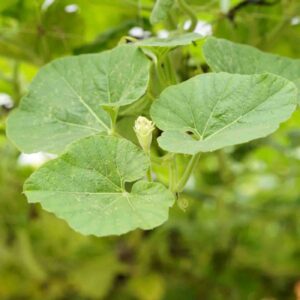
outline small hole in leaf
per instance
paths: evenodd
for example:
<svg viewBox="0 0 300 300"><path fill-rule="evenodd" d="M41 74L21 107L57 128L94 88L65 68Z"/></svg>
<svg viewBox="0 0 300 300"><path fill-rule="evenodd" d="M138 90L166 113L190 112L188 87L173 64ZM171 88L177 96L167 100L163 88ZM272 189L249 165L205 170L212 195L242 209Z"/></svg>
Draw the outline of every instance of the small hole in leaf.
<svg viewBox="0 0 300 300"><path fill-rule="evenodd" d="M134 182L125 182L125 188L126 192L130 193L132 189L133 183Z"/></svg>
<svg viewBox="0 0 300 300"><path fill-rule="evenodd" d="M199 140L202 138L199 136L200 135L196 133L191 130L187 130L189 131L186 131L186 134L190 136L195 140Z"/></svg>

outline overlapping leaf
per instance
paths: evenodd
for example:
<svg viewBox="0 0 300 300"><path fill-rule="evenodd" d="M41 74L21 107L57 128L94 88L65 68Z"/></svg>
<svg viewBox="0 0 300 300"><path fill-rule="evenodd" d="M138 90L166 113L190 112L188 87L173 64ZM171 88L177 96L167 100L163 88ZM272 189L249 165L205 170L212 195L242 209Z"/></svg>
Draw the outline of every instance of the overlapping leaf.
<svg viewBox="0 0 300 300"><path fill-rule="evenodd" d="M99 54L90 54L59 59L43 67L30 86L28 94L24 97L18 109L12 113L8 121L8 135L22 151L27 152L46 151L56 153L63 151L66 145L76 140L89 135L110 130L110 119L107 113L100 106L119 106L129 104L137 100L144 94L148 84L150 63L143 53L137 48L133 46L122 46Z"/></svg>
<svg viewBox="0 0 300 300"><path fill-rule="evenodd" d="M222 71L231 73L246 74L257 74L267 72L281 76L294 82L300 90L300 59L293 59L263 52L251 46L234 43L224 39L220 39L212 37L209 37L204 45L204 54L207 62L214 72L218 72Z"/></svg>
<svg viewBox="0 0 300 300"><path fill-rule="evenodd" d="M192 154L220 149L226 146L238 144L266 136L276 130L280 123L288 119L296 107L297 89L293 83L283 78L272 74L244 75L221 73L200 75L180 84L167 88L153 105L151 109L151 115L157 126L165 132L158 140L161 147L169 152Z"/></svg>
<svg viewBox="0 0 300 300"><path fill-rule="evenodd" d="M108 136L99 136L95 135L84 139L71 145L67 152L59 158L48 163L41 168L30 177L25 184L24 191L30 202L41 202L43 208L66 220L72 228L84 234L90 234L101 236L121 234L137 228L150 229L162 224L168 218L168 209L174 202L173 196L161 183L151 183L144 181L136 181L144 176L150 162L143 152L127 140ZM131 190L125 190L125 183L133 183Z"/></svg>
<svg viewBox="0 0 300 300"><path fill-rule="evenodd" d="M173 49L182 46L186 46L191 44L203 38L201 35L196 33L190 32L191 33L186 33L179 35L171 36L167 38L162 38L154 37L140 41L135 44L136 45L142 48L147 51L148 50L152 51L154 53L158 56L161 56L167 53Z"/></svg>
<svg viewBox="0 0 300 300"><path fill-rule="evenodd" d="M144 47L164 47L173 48L175 47L188 45L202 38L203 37L199 34L191 32L192 33L186 33L181 35L171 36L167 38L162 38L154 37L143 40L136 43L136 45Z"/></svg>

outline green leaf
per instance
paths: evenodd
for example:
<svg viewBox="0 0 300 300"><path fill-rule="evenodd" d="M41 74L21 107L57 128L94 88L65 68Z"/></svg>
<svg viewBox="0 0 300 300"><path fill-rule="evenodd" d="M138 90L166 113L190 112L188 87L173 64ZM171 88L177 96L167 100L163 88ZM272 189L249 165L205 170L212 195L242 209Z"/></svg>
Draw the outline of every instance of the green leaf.
<svg viewBox="0 0 300 300"><path fill-rule="evenodd" d="M293 59L263 52L251 46L234 43L224 39L220 39L213 37L209 37L205 43L203 48L205 59L214 72L223 72L245 74L258 74L268 72L281 76L294 82L300 90L300 59Z"/></svg>
<svg viewBox="0 0 300 300"><path fill-rule="evenodd" d="M141 180L137 181L144 176L146 171L149 167L149 161L146 155L138 148L127 140L109 136L90 136L71 145L66 153L60 157L46 164L32 175L25 183L24 190L29 202L40 202L44 209L54 213L59 217L67 221L71 227L83 234L92 234L98 236L117 235L125 233L136 228L151 229L163 223L168 217L168 210L174 201L173 195L161 183L152 183ZM131 190L124 186L133 183Z"/></svg>
<svg viewBox="0 0 300 300"><path fill-rule="evenodd" d="M155 37L146 39L138 42L134 45L137 45L143 47L159 47L166 48L164 47L171 48L175 48L175 47L188 45L202 38L203 38L200 34L191 32L190 33L180 34L182 35L171 36L167 38L159 38Z"/></svg>
<svg viewBox="0 0 300 300"><path fill-rule="evenodd" d="M196 33L190 32L191 33L186 33L179 35L171 36L167 38L160 38L154 37L140 41L139 41L134 44L142 48L147 54L147 50L152 52L158 56L162 56L170 51L175 48L182 46L186 46L191 44L203 38L201 35Z"/></svg>
<svg viewBox="0 0 300 300"><path fill-rule="evenodd" d="M151 14L150 19L151 24L154 24L165 21L168 19L168 14L172 8L175 2L175 0L157 0L155 4Z"/></svg>
<svg viewBox="0 0 300 300"><path fill-rule="evenodd" d="M296 98L297 90L294 84L283 78L272 74L244 75L221 73L209 73L211 74L200 75L175 86L170 87L163 91L158 100L152 105L151 116L158 127L165 131L158 140L161 147L170 152L192 154L200 152L213 151L228 146L242 143L268 135L277 129L280 123L289 118L296 106Z"/></svg>
<svg viewBox="0 0 300 300"><path fill-rule="evenodd" d="M19 108L10 115L7 132L10 139L15 142L18 148L24 152L29 152L45 151L55 153L61 153L68 144L83 137L102 132L110 132L110 119L107 113L100 106L119 106L129 104L139 99L145 92L148 85L150 62L138 48L126 45L98 54L90 54L59 59L43 67L31 84L28 93L22 100Z"/></svg>

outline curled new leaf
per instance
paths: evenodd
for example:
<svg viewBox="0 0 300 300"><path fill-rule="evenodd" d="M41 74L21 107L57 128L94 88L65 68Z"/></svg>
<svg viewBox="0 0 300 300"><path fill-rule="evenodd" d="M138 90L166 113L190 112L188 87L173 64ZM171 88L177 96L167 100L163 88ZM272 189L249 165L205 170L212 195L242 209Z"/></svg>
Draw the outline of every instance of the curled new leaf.
<svg viewBox="0 0 300 300"><path fill-rule="evenodd" d="M71 227L84 234L92 234L97 236L116 235L122 234L137 228L150 229L160 225L167 220L169 207L174 203L173 195L161 183L151 183L141 180L149 166L148 158L141 150L127 140L109 136L99 136L95 135L81 140L71 145L64 155L46 164L33 174L25 183L24 190L29 202L40 202L44 209L54 213L68 222Z"/></svg>
<svg viewBox="0 0 300 300"><path fill-rule="evenodd" d="M175 86L170 87L163 91L159 98L152 106L151 115L157 127L164 131L162 135L158 140L161 147L170 152L191 154L216 150L228 146L242 143L268 135L277 129L280 123L288 119L296 107L297 89L293 83L285 79L272 74L248 75L243 75L223 73L211 73L200 75Z"/></svg>

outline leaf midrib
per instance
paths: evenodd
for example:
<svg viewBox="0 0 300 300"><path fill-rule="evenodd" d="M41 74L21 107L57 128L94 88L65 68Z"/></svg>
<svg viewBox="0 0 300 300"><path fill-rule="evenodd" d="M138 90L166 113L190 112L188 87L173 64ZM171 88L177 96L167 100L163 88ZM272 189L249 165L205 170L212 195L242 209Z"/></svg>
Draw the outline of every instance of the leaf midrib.
<svg viewBox="0 0 300 300"><path fill-rule="evenodd" d="M53 67L53 68L55 71L59 76L66 84L69 88L74 94L78 99L79 101L90 113L97 121L99 123L108 131L110 131L109 127L100 119L92 109L77 92L65 77L61 75L61 74L58 70L54 64ZM100 108L100 103L99 106Z"/></svg>
<svg viewBox="0 0 300 300"><path fill-rule="evenodd" d="M274 94L269 97L264 101L259 103L260 104L256 106L251 109L244 114L240 116L225 126L215 132L203 140L201 141L204 142L210 139L214 136L218 134L223 131L237 122L242 118L246 116L250 113L254 111L258 108L263 104L268 101L269 101L270 97L272 97L275 93L279 92L277 90ZM291 104L290 102L289 106Z"/></svg>

